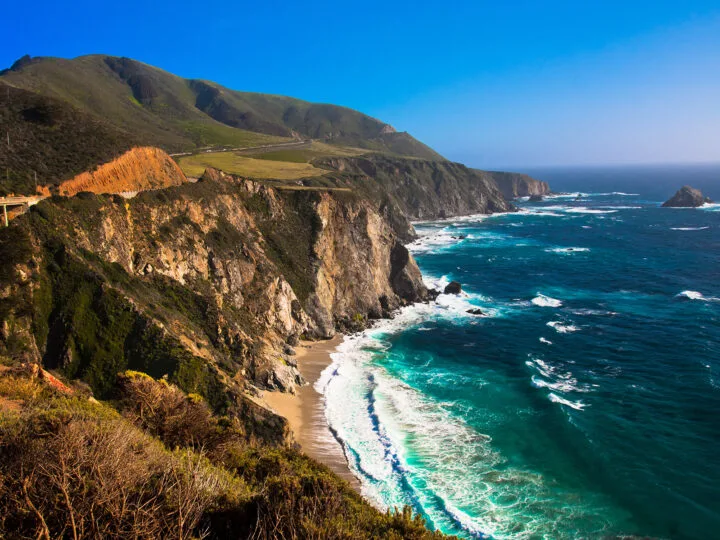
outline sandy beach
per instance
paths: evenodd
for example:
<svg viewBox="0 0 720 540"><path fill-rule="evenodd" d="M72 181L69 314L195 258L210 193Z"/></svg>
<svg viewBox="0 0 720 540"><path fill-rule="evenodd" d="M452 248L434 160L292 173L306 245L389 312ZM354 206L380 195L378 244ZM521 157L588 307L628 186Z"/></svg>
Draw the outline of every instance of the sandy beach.
<svg viewBox="0 0 720 540"><path fill-rule="evenodd" d="M349 482L359 492L360 484L356 477L350 472L345 456L339 443L332 435L326 423L322 395L315 390L314 385L324 369L332 363L330 355L342 341L343 337L339 335L330 340L317 342L302 342L300 346L296 347L298 367L308 384L299 389L296 395L278 392L263 392L263 398L268 405L287 419L298 443L306 454L329 467L334 472Z"/></svg>

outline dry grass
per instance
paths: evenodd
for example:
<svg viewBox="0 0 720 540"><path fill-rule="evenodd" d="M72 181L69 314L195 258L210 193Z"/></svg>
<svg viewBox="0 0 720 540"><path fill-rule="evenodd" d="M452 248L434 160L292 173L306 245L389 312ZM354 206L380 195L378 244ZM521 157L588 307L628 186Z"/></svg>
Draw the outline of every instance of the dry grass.
<svg viewBox="0 0 720 540"><path fill-rule="evenodd" d="M274 161L241 156L231 152L213 152L182 157L177 161L186 176L195 177L201 176L206 168L213 167L230 174L263 179L293 180L322 175L327 172L317 168L308 163L302 163L283 161Z"/></svg>

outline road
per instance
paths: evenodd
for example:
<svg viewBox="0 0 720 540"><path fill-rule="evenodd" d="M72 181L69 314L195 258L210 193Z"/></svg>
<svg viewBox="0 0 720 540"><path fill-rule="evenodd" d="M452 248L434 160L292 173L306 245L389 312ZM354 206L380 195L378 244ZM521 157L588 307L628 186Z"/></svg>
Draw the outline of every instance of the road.
<svg viewBox="0 0 720 540"><path fill-rule="evenodd" d="M312 138L307 140L295 141L250 147L246 147L228 148L224 147L220 148L212 148L199 150L192 152L168 154L172 157L181 157L205 153L228 152L234 152L241 155L270 152L282 150L309 148L313 142Z"/></svg>

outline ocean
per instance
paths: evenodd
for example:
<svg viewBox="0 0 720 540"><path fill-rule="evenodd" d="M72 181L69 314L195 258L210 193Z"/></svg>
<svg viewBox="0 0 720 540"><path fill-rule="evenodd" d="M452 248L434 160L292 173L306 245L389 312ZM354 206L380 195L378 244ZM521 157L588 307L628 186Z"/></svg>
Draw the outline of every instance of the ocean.
<svg viewBox="0 0 720 540"><path fill-rule="evenodd" d="M462 295L440 295L435 303L412 305L367 331L346 338L315 386L324 395L326 419L362 486L363 494L383 509L409 505L434 528L468 538L591 538L637 535L684 539L720 538L720 204L697 209L661 209L659 204L685 183L696 184L710 196L720 197L720 166L707 167L571 169L530 171L555 189L574 192L533 203L521 200L519 213L469 217L415 224L420 238L410 246L428 285L442 290L451 279L462 283ZM482 316L466 312L479 307Z"/></svg>

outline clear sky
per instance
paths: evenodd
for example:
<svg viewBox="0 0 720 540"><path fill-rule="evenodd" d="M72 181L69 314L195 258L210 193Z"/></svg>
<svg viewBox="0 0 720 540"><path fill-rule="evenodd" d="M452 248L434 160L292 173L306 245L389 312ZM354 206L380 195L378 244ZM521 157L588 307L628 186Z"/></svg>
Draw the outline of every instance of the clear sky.
<svg viewBox="0 0 720 540"><path fill-rule="evenodd" d="M185 77L211 79L234 89L275 93L348 106L366 112L416 136L450 158L483 168L612 163L720 161L720 2L695 0L480 1L280 2L271 0L222 2L209 1L39 2L29 0L3 3L0 65L8 66L21 55L72 57L96 52L132 57Z"/></svg>

